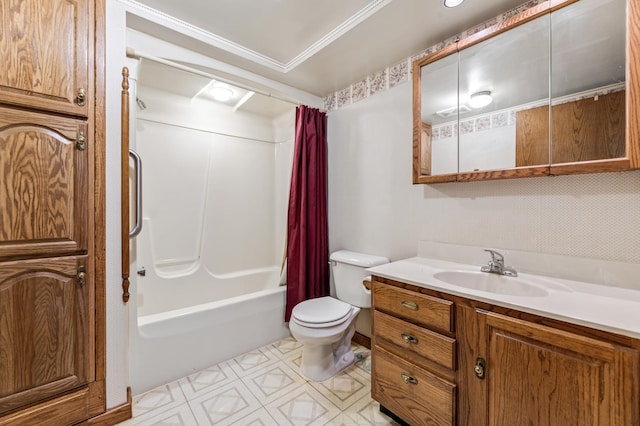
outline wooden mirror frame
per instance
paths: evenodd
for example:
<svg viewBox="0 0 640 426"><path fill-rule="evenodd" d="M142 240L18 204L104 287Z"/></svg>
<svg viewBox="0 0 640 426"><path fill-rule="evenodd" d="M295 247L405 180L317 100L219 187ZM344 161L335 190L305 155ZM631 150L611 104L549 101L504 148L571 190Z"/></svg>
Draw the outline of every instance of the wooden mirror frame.
<svg viewBox="0 0 640 426"><path fill-rule="evenodd" d="M437 175L423 174L422 170L431 170L431 148L422 142L423 125L421 115L421 71L422 67L468 48L502 33L576 2L580 0L548 0L502 22L463 39L442 49L413 62L412 68L413 78L413 184L428 184L445 182L486 180L558 175L626 171L640 168L640 140L638 116L640 105L640 50L631 46L640 46L640 0L627 0L626 32L625 91L625 157L569 163L554 164L498 170L471 171Z"/></svg>

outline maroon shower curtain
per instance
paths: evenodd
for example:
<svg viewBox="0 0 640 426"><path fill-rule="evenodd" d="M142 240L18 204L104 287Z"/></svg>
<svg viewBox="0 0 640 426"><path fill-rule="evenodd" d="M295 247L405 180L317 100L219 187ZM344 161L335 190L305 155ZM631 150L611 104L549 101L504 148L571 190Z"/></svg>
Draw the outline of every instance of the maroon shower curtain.
<svg viewBox="0 0 640 426"><path fill-rule="evenodd" d="M328 237L327 230L327 171L326 114L314 108L299 105L296 109L296 128L292 175L288 211L287 262L287 301L285 313L285 321L289 321L293 307L303 300L329 295Z"/></svg>

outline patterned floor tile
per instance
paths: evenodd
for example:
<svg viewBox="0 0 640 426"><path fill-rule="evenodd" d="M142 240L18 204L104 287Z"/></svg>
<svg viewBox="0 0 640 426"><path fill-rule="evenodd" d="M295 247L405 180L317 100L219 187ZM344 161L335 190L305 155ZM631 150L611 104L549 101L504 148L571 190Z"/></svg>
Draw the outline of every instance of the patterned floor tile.
<svg viewBox="0 0 640 426"><path fill-rule="evenodd" d="M338 416L326 425L337 426L356 426L354 425L362 426L367 425L384 426L399 425L397 423L387 416L379 411L379 403L371 399L372 398L368 395L355 402Z"/></svg>
<svg viewBox="0 0 640 426"><path fill-rule="evenodd" d="M310 426L326 424L341 413L341 410L307 383L292 392L269 404L265 407L279 426L290 425L308 425Z"/></svg>
<svg viewBox="0 0 640 426"><path fill-rule="evenodd" d="M257 399L264 405L269 403L292 391L306 383L306 379L288 365L283 360L264 368L242 378L242 380Z"/></svg>
<svg viewBox="0 0 640 426"><path fill-rule="evenodd" d="M200 371L178 381L185 397L189 400L220 387L228 384L238 379L238 376L226 361Z"/></svg>
<svg viewBox="0 0 640 426"><path fill-rule="evenodd" d="M158 413L178 406L186 402L186 398L180 388L178 382L173 382L166 385L160 386L133 398L132 405L132 412L134 417L143 416L150 412Z"/></svg>
<svg viewBox="0 0 640 426"><path fill-rule="evenodd" d="M302 348L302 344L297 341L292 337L289 337L276 342L271 345L273 349L272 352L276 354L278 357L282 358L286 356L290 356L291 354L297 352L301 352Z"/></svg>
<svg viewBox="0 0 640 426"><path fill-rule="evenodd" d="M339 408L343 410L362 398L370 394L371 388L370 377L359 368L352 366L341 373L328 380L321 382L310 382L308 383Z"/></svg>
<svg viewBox="0 0 640 426"><path fill-rule="evenodd" d="M179 406L159 413L152 411L145 416L137 417L120 424L128 426L130 425L143 426L190 426L197 425L197 422L189 406L186 402Z"/></svg>
<svg viewBox="0 0 640 426"><path fill-rule="evenodd" d="M324 425L339 426L372 425L387 426L398 424L379 412L379 404L370 398L370 350L357 344L351 345L357 359L352 366L336 377L320 383L308 381L300 372L302 345L293 338L289 337L193 374L178 381L154 389L133 399L133 417L122 425L214 425L259 426L303 425Z"/></svg>
<svg viewBox="0 0 640 426"><path fill-rule="evenodd" d="M278 424L265 409L263 408L258 410L232 424L235 426L274 426Z"/></svg>
<svg viewBox="0 0 640 426"><path fill-rule="evenodd" d="M214 390L189 401L189 404L194 414L199 425L216 425L218 426L229 425L261 408L261 404L257 400L240 380L230 383L230 384Z"/></svg>
<svg viewBox="0 0 640 426"><path fill-rule="evenodd" d="M273 352L269 346L266 346L261 348L251 351L227 361L235 373L242 377L265 367L280 360Z"/></svg>

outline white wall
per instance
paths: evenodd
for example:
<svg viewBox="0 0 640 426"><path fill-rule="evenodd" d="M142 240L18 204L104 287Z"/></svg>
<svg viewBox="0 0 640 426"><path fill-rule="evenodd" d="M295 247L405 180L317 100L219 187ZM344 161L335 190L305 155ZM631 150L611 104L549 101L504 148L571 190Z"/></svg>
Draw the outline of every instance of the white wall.
<svg viewBox="0 0 640 426"><path fill-rule="evenodd" d="M121 5L115 1L107 1L106 20L107 43L106 62L106 222L106 350L106 405L109 409L126 402L126 389L129 383L128 348L128 307L122 301L121 273L120 218L120 118L121 69L126 65L133 69L131 61L127 61L124 53L125 43L125 15Z"/></svg>
<svg viewBox="0 0 640 426"><path fill-rule="evenodd" d="M411 185L412 156L411 83L402 85L329 113L328 128L329 160L329 214L330 250L347 249L386 256L394 260L415 256L418 241L427 240L477 246L503 248L640 263L640 171L631 172L428 185ZM359 324L358 331L368 334L367 325Z"/></svg>

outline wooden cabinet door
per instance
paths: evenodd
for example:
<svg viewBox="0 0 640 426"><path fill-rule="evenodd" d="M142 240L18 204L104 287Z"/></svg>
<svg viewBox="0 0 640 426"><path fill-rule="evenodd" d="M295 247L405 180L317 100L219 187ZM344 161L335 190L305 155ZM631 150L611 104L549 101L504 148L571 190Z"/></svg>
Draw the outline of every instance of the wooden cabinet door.
<svg viewBox="0 0 640 426"><path fill-rule="evenodd" d="M86 266L87 256L70 256L57 258L0 262L0 416L4 413L81 386L92 380L91 366L94 355L93 328L92 277L86 277L84 283L78 276L79 268Z"/></svg>
<svg viewBox="0 0 640 426"><path fill-rule="evenodd" d="M86 141L84 150L79 149L81 132L88 139L86 124L80 120L36 113L0 107L0 261L15 258L55 256L65 254L83 254L87 252L87 233L89 199L88 182L88 145L91 141Z"/></svg>
<svg viewBox="0 0 640 426"><path fill-rule="evenodd" d="M488 424L493 426L544 425L580 426L597 425L638 425L638 385L636 380L638 364L638 351L607 342L492 313L482 313L486 321L486 380L488 388Z"/></svg>
<svg viewBox="0 0 640 426"><path fill-rule="evenodd" d="M0 5L0 26L2 33L0 40L0 61L2 68L0 75L0 102L83 116L87 116L89 101L87 97L91 92L88 69L91 55L89 48L94 43L89 37L92 18L89 5L94 2L79 0L1 0ZM78 102L77 96L80 89L85 91L85 103Z"/></svg>

